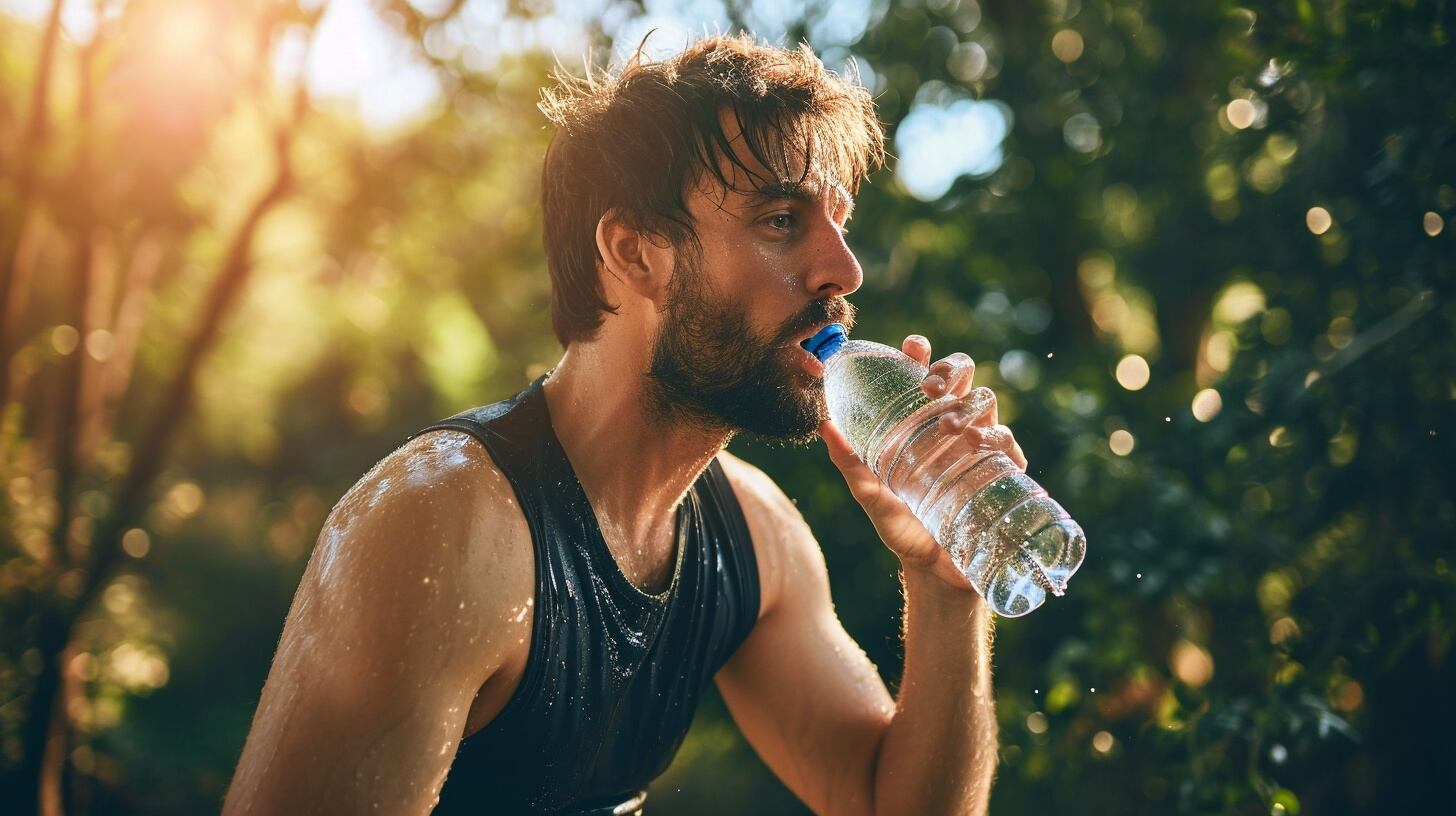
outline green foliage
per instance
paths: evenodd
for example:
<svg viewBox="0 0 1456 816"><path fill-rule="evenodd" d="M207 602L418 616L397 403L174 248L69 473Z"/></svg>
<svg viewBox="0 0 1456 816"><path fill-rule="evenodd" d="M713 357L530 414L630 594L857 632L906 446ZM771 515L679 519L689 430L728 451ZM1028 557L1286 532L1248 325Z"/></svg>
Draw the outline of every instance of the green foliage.
<svg viewBox="0 0 1456 816"><path fill-rule="evenodd" d="M964 349L979 361L978 378L998 389L1036 476L1084 523L1091 549L1068 595L1027 618L999 622L996 665L1003 754L992 811L1252 813L1420 811L1443 799L1439 756L1452 757L1450 702L1453 581L1448 564L1453 529L1451 403L1456 397L1451 216L1456 204L1448 9L1438 4L1152 5L1116 2L981 3L979 24L966 31L965 2L892 9L853 49L886 81L881 108L892 128L916 97L965 95L1003 100L1015 114L1002 167L988 178L960 180L944 198L923 204L902 193L887 172L861 194L851 240L867 262L862 333L885 341L924 332L941 352ZM849 508L800 503L824 542L842 614L892 680L895 669L893 594L866 587L889 578L853 569L875 542ZM752 452L794 495L808 495L824 476L796 454ZM940 40L981 44L996 75L965 83ZM1118 386L1117 362L1131 352L1152 363L1149 385L1134 391ZM1079 151L1065 122L1082 114L1098 121L1096 145ZM1223 409L1204 423L1193 416L1194 395L1213 387ZM1111 431L1129 431L1136 446L1124 457L1109 450ZM1333 223L1316 235L1317 206ZM1081 49L1056 50L1073 31ZM884 606L864 616L867 596Z"/></svg>

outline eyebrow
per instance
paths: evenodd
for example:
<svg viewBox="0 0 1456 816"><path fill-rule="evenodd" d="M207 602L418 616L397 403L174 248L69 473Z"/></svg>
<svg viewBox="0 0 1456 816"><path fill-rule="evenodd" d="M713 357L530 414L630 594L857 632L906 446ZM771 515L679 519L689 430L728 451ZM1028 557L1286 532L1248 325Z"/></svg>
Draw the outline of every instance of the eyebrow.
<svg viewBox="0 0 1456 816"><path fill-rule="evenodd" d="M812 203L823 197L823 190L827 187L844 209L846 221L851 217L854 207L854 197L840 184L836 182L822 183L814 181L801 181L777 180L759 187L749 195L751 206L760 206L770 202L788 200Z"/></svg>

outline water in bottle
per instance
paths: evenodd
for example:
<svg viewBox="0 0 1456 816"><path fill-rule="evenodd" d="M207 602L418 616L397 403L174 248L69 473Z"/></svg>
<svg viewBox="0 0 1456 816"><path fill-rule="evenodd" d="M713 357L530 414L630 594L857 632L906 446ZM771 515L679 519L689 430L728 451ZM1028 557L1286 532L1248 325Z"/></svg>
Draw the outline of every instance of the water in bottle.
<svg viewBox="0 0 1456 816"><path fill-rule="evenodd" d="M1008 617L1024 616L1044 603L1047 592L1060 596L1085 556L1085 537L1079 525L1038 484L1022 472L1003 451L974 444L966 435L941 433L938 419L949 411L964 411L972 421L991 406L991 392L980 387L964 400L949 396L932 400L921 387L928 370L897 349L876 343L848 339L841 324L832 324L802 344L825 364L824 385L829 414L867 465L917 516L996 613Z"/></svg>

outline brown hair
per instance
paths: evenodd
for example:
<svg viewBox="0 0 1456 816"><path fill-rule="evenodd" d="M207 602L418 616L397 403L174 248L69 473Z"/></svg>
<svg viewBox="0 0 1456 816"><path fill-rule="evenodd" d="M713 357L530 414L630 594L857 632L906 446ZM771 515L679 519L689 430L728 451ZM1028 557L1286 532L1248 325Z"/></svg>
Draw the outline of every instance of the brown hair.
<svg viewBox="0 0 1456 816"><path fill-rule="evenodd" d="M562 345L592 338L613 306L607 303L597 269L596 224L614 208L633 228L663 237L676 246L698 239L685 205L686 192L707 171L726 189L732 186L718 160L722 156L751 178L758 176L732 149L719 113L729 111L741 129L749 154L778 178L761 181L790 181L795 156L802 158L799 182L815 167L854 193L866 174L884 161L884 135L868 91L856 81L828 71L806 44L791 50L756 43L749 35L704 37L673 58L657 62L644 62L641 48L619 71L575 77L563 70L556 72L557 88L544 91L539 107L556 129L545 158L542 176L543 237L552 285L552 328Z"/></svg>

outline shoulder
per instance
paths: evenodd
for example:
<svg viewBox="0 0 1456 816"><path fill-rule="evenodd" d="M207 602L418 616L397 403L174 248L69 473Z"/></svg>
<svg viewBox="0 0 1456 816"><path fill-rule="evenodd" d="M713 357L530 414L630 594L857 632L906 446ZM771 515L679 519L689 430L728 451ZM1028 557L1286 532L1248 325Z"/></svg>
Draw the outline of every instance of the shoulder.
<svg viewBox="0 0 1456 816"><path fill-rule="evenodd" d="M462 567L484 560L498 560L507 542L529 533L517 503L513 487L482 445L467 433L443 429L412 438L383 459L345 493L329 514L319 546L326 549L336 536L351 532L370 533L370 546L401 551L392 554L427 558L431 561L450 561ZM434 544L441 552L432 553L426 544Z"/></svg>
<svg viewBox="0 0 1456 816"><path fill-rule="evenodd" d="M774 608L781 596L780 587L788 585L799 587L827 584L827 575L821 550L810 529L796 505L771 478L759 468L726 451L721 451L717 458L738 499L750 531L759 568L762 596L761 616Z"/></svg>
<svg viewBox="0 0 1456 816"><path fill-rule="evenodd" d="M399 619L430 629L442 637L470 642L506 640L496 628L521 619L507 611L524 606L534 593L534 565L529 532L510 484L484 448L468 434L452 430L431 432L414 438L388 455L347 491L327 516L298 594L319 599L322 609L349 610L360 621L383 626L382 618Z"/></svg>

